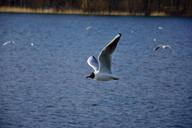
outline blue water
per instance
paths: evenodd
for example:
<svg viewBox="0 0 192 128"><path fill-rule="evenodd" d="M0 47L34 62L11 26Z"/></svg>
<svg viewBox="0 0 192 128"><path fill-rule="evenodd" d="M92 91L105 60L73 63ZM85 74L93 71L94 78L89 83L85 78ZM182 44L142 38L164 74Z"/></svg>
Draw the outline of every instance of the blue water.
<svg viewBox="0 0 192 128"><path fill-rule="evenodd" d="M63 15L7 14L0 14L0 128L192 128L192 18L162 17L121 17L93 16ZM83 77L93 71L86 63L87 58L92 55L97 56L106 43L112 39L118 32L122 32L122 37L118 46L113 56L113 73L121 79L117 81L99 82L92 80ZM161 49L155 53L153 50L157 44L169 44L173 49ZM7 41L14 41L16 42L3 45Z"/></svg>

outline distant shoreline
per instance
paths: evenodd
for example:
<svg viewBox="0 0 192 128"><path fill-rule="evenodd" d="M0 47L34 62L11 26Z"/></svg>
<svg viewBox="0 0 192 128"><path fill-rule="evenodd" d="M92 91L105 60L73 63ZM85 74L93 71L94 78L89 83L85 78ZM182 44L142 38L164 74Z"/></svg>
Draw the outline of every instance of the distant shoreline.
<svg viewBox="0 0 192 128"><path fill-rule="evenodd" d="M52 8L45 9L37 8L38 9L29 8L13 7L1 6L0 8L0 12L3 13L27 13L44 14L69 14L86 15L93 15L110 16L145 16L145 13L137 13L121 12L114 11L112 12L105 11L103 12L84 12L83 10L79 9L65 9L59 10ZM153 12L148 15L149 16L172 16L170 15L169 15L163 12ZM186 16L188 16L187 14Z"/></svg>

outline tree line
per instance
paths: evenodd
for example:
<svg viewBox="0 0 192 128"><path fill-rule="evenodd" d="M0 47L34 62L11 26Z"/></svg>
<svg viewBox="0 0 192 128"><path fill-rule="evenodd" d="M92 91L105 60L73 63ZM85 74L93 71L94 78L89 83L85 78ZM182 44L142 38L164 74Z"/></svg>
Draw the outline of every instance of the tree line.
<svg viewBox="0 0 192 128"><path fill-rule="evenodd" d="M134 14L135 13L144 13L145 15L149 15L153 12L163 12L170 15L192 15L192 0L1 0L0 2L0 6L18 7L33 8L39 8L46 9L53 8L57 10L72 9L78 9L83 11L84 12L92 13L93 12L106 12L110 13L113 12L126 12Z"/></svg>

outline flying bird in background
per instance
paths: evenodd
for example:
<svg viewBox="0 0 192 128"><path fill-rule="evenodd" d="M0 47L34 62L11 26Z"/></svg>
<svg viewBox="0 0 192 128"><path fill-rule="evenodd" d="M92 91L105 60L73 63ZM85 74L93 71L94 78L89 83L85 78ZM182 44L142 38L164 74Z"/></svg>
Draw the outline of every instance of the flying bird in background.
<svg viewBox="0 0 192 128"><path fill-rule="evenodd" d="M169 49L167 48L171 49L171 46L170 45L166 45L160 44L161 45L157 45L153 50L154 51L156 51L162 48L163 49Z"/></svg>

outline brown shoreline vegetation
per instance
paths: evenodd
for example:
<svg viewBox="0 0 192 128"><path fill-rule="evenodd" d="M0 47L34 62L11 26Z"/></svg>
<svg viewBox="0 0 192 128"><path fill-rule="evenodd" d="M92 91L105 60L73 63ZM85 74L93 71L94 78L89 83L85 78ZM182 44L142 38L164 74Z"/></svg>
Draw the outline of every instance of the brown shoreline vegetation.
<svg viewBox="0 0 192 128"><path fill-rule="evenodd" d="M102 15L123 16L185 16L192 17L192 0L1 0L0 3L0 12L5 13L31 13L52 14L69 14L90 15Z"/></svg>
<svg viewBox="0 0 192 128"><path fill-rule="evenodd" d="M67 9L59 10L52 8L53 9L48 8L50 9L34 8L36 9L30 8L13 7L9 7L3 6L4 7L0 7L0 12L3 13L29 13L46 14L70 14L87 15L95 15L112 16L145 16L145 13L137 13L121 12L115 11L107 12L109 11L93 12L84 12L83 10L77 9ZM153 12L149 15L152 16L169 16L165 13L161 12Z"/></svg>

